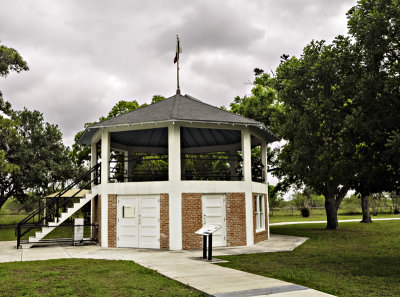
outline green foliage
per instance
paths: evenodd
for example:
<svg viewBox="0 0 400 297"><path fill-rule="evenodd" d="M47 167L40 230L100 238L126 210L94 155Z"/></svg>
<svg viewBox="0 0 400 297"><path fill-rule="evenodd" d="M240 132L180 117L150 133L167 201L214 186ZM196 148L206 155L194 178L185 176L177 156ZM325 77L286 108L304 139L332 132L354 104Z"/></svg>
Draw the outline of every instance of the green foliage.
<svg viewBox="0 0 400 297"><path fill-rule="evenodd" d="M165 99L167 99L163 96L159 95L154 95L152 99L151 104L159 102Z"/></svg>
<svg viewBox="0 0 400 297"><path fill-rule="evenodd" d="M272 117L274 113L281 110L281 106L277 100L277 95L275 90L271 86L271 78L268 74L257 72L255 78L251 96L247 96L241 97L237 96L234 100L234 102L230 104L230 111L258 121L269 127L274 131L275 127Z"/></svg>
<svg viewBox="0 0 400 297"><path fill-rule="evenodd" d="M29 200L28 191L40 196L55 191L64 183L76 175L76 170L69 156L69 149L65 147L62 141L62 135L58 127L44 121L43 116L39 111L30 111L25 108L21 111L13 111L10 103L2 101L1 103L3 113L7 112L6 117L0 115L0 140L0 162L1 166L0 179L0 208L11 196L21 201Z"/></svg>
<svg viewBox="0 0 400 297"><path fill-rule="evenodd" d="M398 53L400 34L400 1L382 0L367 1L361 0L348 13L348 22L349 32L353 35L362 60L363 72L359 82L360 88L355 100L357 111L349 123L357 128L358 134L353 136L363 145L357 156L361 164L357 164L359 171L357 176L359 183L355 185L356 190L363 195L398 189L400 176L400 151L396 140L398 136L398 124L400 120L400 91L398 87L400 83L400 57Z"/></svg>
<svg viewBox="0 0 400 297"><path fill-rule="evenodd" d="M323 197L317 194L315 191L308 187L307 187L302 191L298 191L292 195L291 200L291 202L295 205L298 210L307 209L311 207L321 206L321 199L323 199Z"/></svg>
<svg viewBox="0 0 400 297"><path fill-rule="evenodd" d="M89 146L78 144L78 140L79 140L84 131L79 131L74 138L74 143L72 146L71 156L73 159L75 164L79 166L90 163L91 148ZM100 122L109 119L113 117L118 116L131 111L148 106L147 102L141 105L135 100L129 101L124 100L120 100L114 105L109 113L105 116L101 116L99 119ZM165 97L158 95L154 95L151 104L161 101L165 99ZM85 129L89 126L95 124L96 122L90 123L85 123L84 127Z"/></svg>
<svg viewBox="0 0 400 297"><path fill-rule="evenodd" d="M129 101L121 100L114 105L111 110L106 117L100 117L99 121L103 121L110 118L126 113L139 108L141 107L137 101L135 100Z"/></svg>
<svg viewBox="0 0 400 297"><path fill-rule="evenodd" d="M255 79L251 97L236 98L231 107L233 111L252 118L271 126L272 130L285 140L287 144L272 158L272 164L280 170L275 172L284 182L279 186L288 187L293 184L312 187L319 194L324 194L328 220L328 228L337 228L337 210L348 189L352 188L365 197L371 194L399 189L400 183L400 133L398 127L400 120L400 67L400 57L398 51L400 36L400 1L382 0L361 0L347 14L350 37L337 36L330 45L323 41L313 41L303 49L303 53L299 58L283 55L275 77L271 78L260 69L254 69Z"/></svg>
<svg viewBox="0 0 400 297"><path fill-rule="evenodd" d="M282 206L283 198L280 194L277 188L278 187L276 187L272 185L268 185L268 199L269 207L271 208L275 208L280 207Z"/></svg>
<svg viewBox="0 0 400 297"><path fill-rule="evenodd" d="M21 137L15 128L16 122L11 118L14 114L10 103L4 100L0 91L0 207L15 193L21 194L22 190L14 185L12 176L21 176L21 167L14 161L16 157L16 151L21 140ZM5 77L12 71L18 72L29 69L26 63L16 50L0 45L0 76Z"/></svg>
<svg viewBox="0 0 400 297"><path fill-rule="evenodd" d="M3 45L0 45L0 76L6 77L11 71L19 72L29 70L27 64L16 50L12 48L7 47Z"/></svg>
<svg viewBox="0 0 400 297"><path fill-rule="evenodd" d="M327 228L337 229L337 210L350 185L351 178L353 174L351 158L353 151L347 144L344 137L345 118L349 111L347 98L353 98L353 77L356 73L357 65L356 53L348 38L338 36L329 46L323 41L313 41L305 47L300 58L293 57L284 59L276 71L276 77L272 82L278 93L278 97L282 111L275 116L276 121L277 133L286 140L286 144L279 153L277 175L282 178L287 187L292 184L300 186L305 185L314 189L317 193L325 196L326 201L328 224Z"/></svg>

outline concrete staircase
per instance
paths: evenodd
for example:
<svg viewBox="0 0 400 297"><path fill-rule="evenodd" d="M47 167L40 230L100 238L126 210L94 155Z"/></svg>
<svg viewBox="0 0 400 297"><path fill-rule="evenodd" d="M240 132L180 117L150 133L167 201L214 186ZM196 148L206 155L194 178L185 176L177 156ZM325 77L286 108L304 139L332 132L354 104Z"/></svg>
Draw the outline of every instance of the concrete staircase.
<svg viewBox="0 0 400 297"><path fill-rule="evenodd" d="M96 193L89 193L80 199L78 203L74 203L73 207L68 208L67 211L62 213L58 219L56 218L54 222L49 222L47 226L42 227L42 231L36 232L35 236L30 236L28 242L23 244L21 248L27 249L31 247L37 243L41 242L43 238L59 226L76 212L80 209L90 201L98 194Z"/></svg>

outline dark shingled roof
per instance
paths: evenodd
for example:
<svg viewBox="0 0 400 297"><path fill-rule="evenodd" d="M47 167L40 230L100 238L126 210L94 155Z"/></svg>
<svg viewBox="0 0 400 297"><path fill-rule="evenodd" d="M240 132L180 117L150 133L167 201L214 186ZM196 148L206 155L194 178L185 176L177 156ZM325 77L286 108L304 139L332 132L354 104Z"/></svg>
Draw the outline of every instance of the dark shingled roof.
<svg viewBox="0 0 400 297"><path fill-rule="evenodd" d="M100 128L105 127L110 127L123 126L131 124L162 122L174 121L181 122L199 122L210 123L233 124L254 126L262 131L267 141L270 142L280 140L262 124L254 120L232 113L208 104L204 103L199 100L188 95L183 95L177 94L164 100L147 106L92 125L86 128L78 142L81 144L90 144L92 135Z"/></svg>

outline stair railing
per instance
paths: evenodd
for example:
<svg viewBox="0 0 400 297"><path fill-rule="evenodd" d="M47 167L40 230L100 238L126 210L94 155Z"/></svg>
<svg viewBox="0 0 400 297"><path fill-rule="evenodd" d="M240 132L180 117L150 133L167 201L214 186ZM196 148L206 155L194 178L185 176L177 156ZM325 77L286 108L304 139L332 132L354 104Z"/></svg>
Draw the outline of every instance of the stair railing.
<svg viewBox="0 0 400 297"><path fill-rule="evenodd" d="M83 174L66 187L50 200L45 203L22 220L18 223L15 230L15 234L17 237L17 248L20 248L21 239L23 236L36 227L43 226L43 223L46 219L47 223L52 217L59 223L60 212L60 208L63 208L85 188L93 183L97 185L99 180L100 176L99 168L100 170L101 163L98 163L89 170ZM61 201L62 196L67 192L86 179L88 176L90 180L81 187L81 188L72 195L68 197L62 197L65 198ZM34 221L35 216L41 214L44 209L47 209L45 216L40 216L36 224ZM94 171L94 178L91 178L91 176ZM27 228L22 232L22 227ZM33 223L29 224L30 220Z"/></svg>

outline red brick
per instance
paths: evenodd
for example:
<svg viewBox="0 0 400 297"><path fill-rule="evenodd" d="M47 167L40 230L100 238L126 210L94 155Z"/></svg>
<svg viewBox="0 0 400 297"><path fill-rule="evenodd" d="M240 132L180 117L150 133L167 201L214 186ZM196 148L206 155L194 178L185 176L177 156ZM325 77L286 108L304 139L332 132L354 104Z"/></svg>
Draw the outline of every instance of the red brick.
<svg viewBox="0 0 400 297"><path fill-rule="evenodd" d="M109 194L108 197L108 247L116 247L117 245L117 231L116 233L117 225L117 195L113 194Z"/></svg>
<svg viewBox="0 0 400 297"><path fill-rule="evenodd" d="M160 194L160 249L167 250L169 249L169 194Z"/></svg>
<svg viewBox="0 0 400 297"><path fill-rule="evenodd" d="M202 247L202 236L193 233L198 230L202 227L202 193L182 193L182 249L196 249Z"/></svg>
<svg viewBox="0 0 400 297"><path fill-rule="evenodd" d="M245 193L226 193L226 218L227 240L227 246L241 246L246 245L246 220Z"/></svg>

